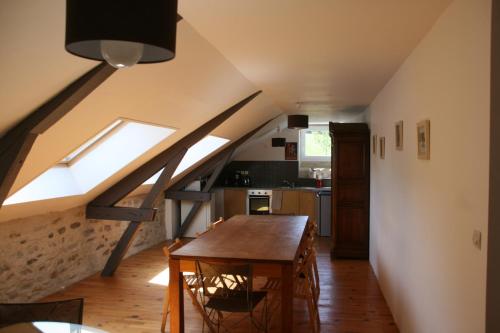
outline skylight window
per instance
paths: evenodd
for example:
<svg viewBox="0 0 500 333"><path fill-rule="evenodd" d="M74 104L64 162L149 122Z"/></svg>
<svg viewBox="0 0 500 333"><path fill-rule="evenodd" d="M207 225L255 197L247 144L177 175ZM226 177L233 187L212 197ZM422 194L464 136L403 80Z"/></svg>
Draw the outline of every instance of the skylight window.
<svg viewBox="0 0 500 333"><path fill-rule="evenodd" d="M204 138L189 148L187 152L181 161L174 173L172 177L175 177L218 149L231 140L215 136L209 135ZM143 184L154 184L160 175L162 169L148 180Z"/></svg>
<svg viewBox="0 0 500 333"><path fill-rule="evenodd" d="M5 205L69 196L84 194L120 170L134 160L175 132L174 129L126 120L120 120L114 122L80 147L64 158L59 164L48 170L6 200Z"/></svg>
<svg viewBox="0 0 500 333"><path fill-rule="evenodd" d="M107 127L74 151L62 159L60 163L63 164L69 164L75 161L80 157L84 155L86 151L87 151L99 143L99 141L112 133L112 132L125 123L123 119L119 119Z"/></svg>

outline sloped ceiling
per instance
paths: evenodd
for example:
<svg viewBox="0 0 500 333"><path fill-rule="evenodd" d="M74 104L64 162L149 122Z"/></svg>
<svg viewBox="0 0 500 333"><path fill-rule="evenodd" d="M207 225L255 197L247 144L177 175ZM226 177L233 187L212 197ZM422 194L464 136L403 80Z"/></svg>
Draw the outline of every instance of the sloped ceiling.
<svg viewBox="0 0 500 333"><path fill-rule="evenodd" d="M235 1L231 0L188 0L179 2L180 10L198 32L214 45L242 74L272 97L279 107L288 112L297 112L296 102L306 102L299 111L312 112L319 107L334 110L349 106L369 104L452 0L270 0Z"/></svg>
<svg viewBox="0 0 500 333"><path fill-rule="evenodd" d="M0 221L84 204L153 156L230 106L259 89L264 89L263 94L216 129L213 134L234 140L269 119L283 112L294 112L296 101L306 101L303 111L315 113L321 103L323 116L349 106L367 105L415 46L450 1L446 0L322 0L314 1L292 0L265 0L245 1L223 0L179 0L179 12L185 18L178 25L178 41L176 58L169 62L151 65L140 65L118 71L54 126L38 138L11 190L11 194L34 179L117 118L122 117L178 128L176 133L88 193L81 196L4 207L0 208ZM0 84L0 135L9 129L44 102L97 63L69 55L64 49L65 0L2 0L0 4L1 77Z"/></svg>

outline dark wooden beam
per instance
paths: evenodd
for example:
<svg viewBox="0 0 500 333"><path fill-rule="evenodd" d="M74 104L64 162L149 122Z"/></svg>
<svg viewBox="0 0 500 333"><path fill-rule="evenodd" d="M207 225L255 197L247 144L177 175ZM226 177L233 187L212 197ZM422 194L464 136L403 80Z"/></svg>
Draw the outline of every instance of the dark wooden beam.
<svg viewBox="0 0 500 333"><path fill-rule="evenodd" d="M202 190L202 192L206 193L210 191L218 177L224 168L230 161L235 150L271 121L276 118L274 118L265 122L256 128L246 134L218 153L185 176L178 182L171 186L174 189L179 190L184 187L197 178L208 174L212 169L213 171L209 179ZM176 237L182 237L194 219L199 210L202 206L202 202L197 201L193 205L188 215L181 224Z"/></svg>
<svg viewBox="0 0 500 333"><path fill-rule="evenodd" d="M165 194L165 198L168 199L178 200L199 201L204 202L212 200L211 199L211 194L197 191L166 191Z"/></svg>
<svg viewBox="0 0 500 333"><path fill-rule="evenodd" d="M202 190L203 193L208 193L211 189L223 169L229 161L235 149L228 151L221 161L219 163L208 180L204 186ZM185 219L182 223L178 234L175 238L182 237L189 227L202 206L203 202L197 201L193 205L190 211Z"/></svg>
<svg viewBox="0 0 500 333"><path fill-rule="evenodd" d="M7 197L10 190L37 136L38 135L29 133L24 137L20 138L15 144L9 146L7 150L0 155L0 207Z"/></svg>
<svg viewBox="0 0 500 333"><path fill-rule="evenodd" d="M115 204L124 197L139 186L156 173L175 155L182 149L187 149L199 141L207 135L219 125L255 98L262 91L258 91L237 103L226 110L180 140L167 149L150 160L104 192L91 202L91 205L98 206L111 206Z"/></svg>
<svg viewBox="0 0 500 333"><path fill-rule="evenodd" d="M87 96L111 75L116 69L110 66L105 63L101 63L83 75L26 117L26 118L7 132L0 140L0 206L2 205L8 194L37 136L45 131L70 111L81 101Z"/></svg>
<svg viewBox="0 0 500 333"><path fill-rule="evenodd" d="M120 221L154 221L157 213L157 209L153 208L146 208L124 207L104 207L90 206L90 205L86 207L86 218L89 219L117 220Z"/></svg>
<svg viewBox="0 0 500 333"><path fill-rule="evenodd" d="M133 241L142 222L139 220L132 220L118 242L106 264L101 274L103 276L112 276L118 267L125 254ZM179 164L187 151L186 147L174 156L171 159L164 168L161 174L140 206L141 209L153 208L154 203L158 196L164 188L164 184L168 183Z"/></svg>
<svg viewBox="0 0 500 333"><path fill-rule="evenodd" d="M261 129L275 118L265 122L256 128L247 133L237 140L232 143L222 150L204 162L180 179L173 183L169 186L168 190L175 190L179 191L188 185L193 181L201 177L209 174L218 164L221 159L223 159L227 152L233 151L259 131Z"/></svg>

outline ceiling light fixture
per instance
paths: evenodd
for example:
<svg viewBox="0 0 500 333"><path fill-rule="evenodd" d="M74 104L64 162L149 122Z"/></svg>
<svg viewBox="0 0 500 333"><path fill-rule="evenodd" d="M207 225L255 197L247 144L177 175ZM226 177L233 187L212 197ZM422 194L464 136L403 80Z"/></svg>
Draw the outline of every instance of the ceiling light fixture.
<svg viewBox="0 0 500 333"><path fill-rule="evenodd" d="M288 128L291 129L304 129L308 128L308 115L288 115Z"/></svg>
<svg viewBox="0 0 500 333"><path fill-rule="evenodd" d="M81 57L96 60L106 61L115 68L123 68L132 66L137 63L154 63L168 61L175 57L177 16L177 0L161 0L150 2L147 5L140 1L82 0L66 0L66 36L65 47L68 52Z"/></svg>

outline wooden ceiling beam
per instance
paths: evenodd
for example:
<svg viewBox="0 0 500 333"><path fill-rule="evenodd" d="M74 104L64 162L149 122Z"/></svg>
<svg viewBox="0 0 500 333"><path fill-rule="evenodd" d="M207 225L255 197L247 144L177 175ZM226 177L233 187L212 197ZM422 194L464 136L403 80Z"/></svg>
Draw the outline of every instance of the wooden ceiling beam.
<svg viewBox="0 0 500 333"><path fill-rule="evenodd" d="M203 202L212 200L211 199L211 194L198 191L167 191L165 194L165 198L168 199L178 200L197 201L201 201Z"/></svg>
<svg viewBox="0 0 500 333"><path fill-rule="evenodd" d="M103 62L92 69L74 81L60 92L30 114L22 121L7 132L0 140L0 207L2 206L20 170L38 135L42 134L76 106L80 102L108 78L116 69Z"/></svg>
<svg viewBox="0 0 500 333"><path fill-rule="evenodd" d="M141 185L148 179L164 167L173 156L183 149L187 149L202 139L228 118L246 105L262 92L260 90L237 103L201 126L159 154L131 173L94 199L90 204L94 206L112 206L122 199L132 191Z"/></svg>
<svg viewBox="0 0 500 333"><path fill-rule="evenodd" d="M116 270L135 237L142 222L141 220L132 220L129 224L118 242L101 273L102 276L112 276ZM172 176L188 149L184 148L174 156L170 160L164 168L159 177L142 203L139 209L149 209L153 208L154 203L161 192L163 188L163 184L167 183Z"/></svg>
<svg viewBox="0 0 500 333"><path fill-rule="evenodd" d="M161 153L156 156L137 169L106 191L89 204L88 207L111 207L144 182L163 168L163 171L142 203L139 209L152 209L155 202L159 195L165 188L169 186L172 176L184 156L190 147L202 139L223 122L256 97L262 91L258 91L234 105L228 109L186 136ZM103 276L112 276L118 267L125 254L132 243L142 222L133 218L125 230L108 260L101 274ZM206 183L211 187L214 181Z"/></svg>
<svg viewBox="0 0 500 333"><path fill-rule="evenodd" d="M204 186L201 192L204 193L208 193L211 189L223 169L229 161L234 151L234 149L228 152L227 152L225 157L220 161L205 185ZM204 203L200 201L196 201L193 205L187 216L183 222L182 222L176 238L182 237L189 227L197 214L201 208Z"/></svg>
<svg viewBox="0 0 500 333"><path fill-rule="evenodd" d="M168 187L166 192L171 191L180 191L190 183L200 177L208 175L217 165L220 160L223 159L227 152L233 151L249 139L261 129L275 118L265 122L259 126L247 133L243 136L229 145L225 148L204 162L180 179L173 183Z"/></svg>
<svg viewBox="0 0 500 333"><path fill-rule="evenodd" d="M89 219L114 220L123 221L154 221L157 213L157 209L153 208L120 207L106 207L86 206L86 218Z"/></svg>
<svg viewBox="0 0 500 333"><path fill-rule="evenodd" d="M183 193L180 189L186 186L198 177L201 177L211 173L211 175L201 192L197 193L204 193L208 194L212 188L223 169L230 161L236 149L245 142L266 125L274 119L265 122L256 128L246 134L199 166L180 180L176 184L172 186L172 190L167 190L165 193L166 198L172 197L171 193ZM203 202L199 201L196 201L190 210L184 221L180 223L180 227L176 236L177 237L182 237L189 227L202 206ZM193 191L185 191L184 193L193 193Z"/></svg>

